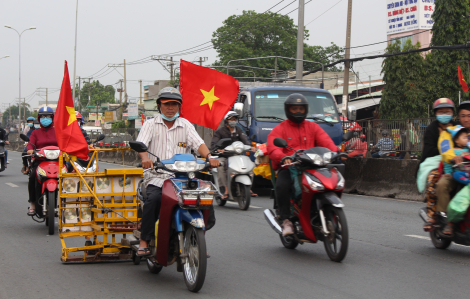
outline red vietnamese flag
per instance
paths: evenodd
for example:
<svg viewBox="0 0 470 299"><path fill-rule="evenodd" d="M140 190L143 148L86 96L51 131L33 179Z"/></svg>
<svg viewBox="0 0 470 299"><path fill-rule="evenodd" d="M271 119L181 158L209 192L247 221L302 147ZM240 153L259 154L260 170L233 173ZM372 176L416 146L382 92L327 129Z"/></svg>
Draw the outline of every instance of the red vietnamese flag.
<svg viewBox="0 0 470 299"><path fill-rule="evenodd" d="M224 116L233 106L237 98L239 91L239 85L237 80L230 76L215 70L193 64L187 61L181 60L180 69L180 87L183 98L183 103L181 109L181 116L193 123L216 130Z"/></svg>
<svg viewBox="0 0 470 299"><path fill-rule="evenodd" d="M458 70L459 82L462 86L462 88L464 92L469 92L469 88L463 76L462 72L460 68L460 66L458 66Z"/></svg>
<svg viewBox="0 0 470 299"><path fill-rule="evenodd" d="M88 145L83 135L76 119L74 106L68 71L67 62L65 61L64 77L62 84L58 103L54 119L54 123L57 140L60 150L84 160L88 159Z"/></svg>
<svg viewBox="0 0 470 299"><path fill-rule="evenodd" d="M141 124L143 125L145 121L145 117L143 113L142 112L141 119Z"/></svg>

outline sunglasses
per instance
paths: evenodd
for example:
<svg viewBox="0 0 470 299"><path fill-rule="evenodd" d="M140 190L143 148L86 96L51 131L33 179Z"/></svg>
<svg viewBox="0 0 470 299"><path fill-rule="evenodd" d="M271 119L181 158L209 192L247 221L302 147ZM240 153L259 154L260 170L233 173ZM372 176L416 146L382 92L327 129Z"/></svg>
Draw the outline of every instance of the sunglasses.
<svg viewBox="0 0 470 299"><path fill-rule="evenodd" d="M52 118L52 116L50 115L44 115L40 116L40 118Z"/></svg>

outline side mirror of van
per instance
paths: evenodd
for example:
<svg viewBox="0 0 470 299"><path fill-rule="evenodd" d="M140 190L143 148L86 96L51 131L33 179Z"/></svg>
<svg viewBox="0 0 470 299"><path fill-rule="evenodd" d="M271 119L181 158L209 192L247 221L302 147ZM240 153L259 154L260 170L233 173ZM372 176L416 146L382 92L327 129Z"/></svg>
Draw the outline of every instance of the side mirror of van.
<svg viewBox="0 0 470 299"><path fill-rule="evenodd" d="M357 110L355 106L348 106L348 120L351 121L356 121L357 115Z"/></svg>
<svg viewBox="0 0 470 299"><path fill-rule="evenodd" d="M234 106L234 110L239 116L239 118L243 118L243 114L244 104L242 103L235 103Z"/></svg>

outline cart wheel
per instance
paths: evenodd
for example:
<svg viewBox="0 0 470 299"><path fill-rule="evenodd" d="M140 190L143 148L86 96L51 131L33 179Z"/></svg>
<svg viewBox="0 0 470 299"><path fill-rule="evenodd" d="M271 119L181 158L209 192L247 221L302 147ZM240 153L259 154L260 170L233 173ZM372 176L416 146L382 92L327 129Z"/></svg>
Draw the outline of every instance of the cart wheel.
<svg viewBox="0 0 470 299"><path fill-rule="evenodd" d="M141 257L140 257L136 255L136 251L132 251L132 258L133 262L135 265L139 265L141 261Z"/></svg>

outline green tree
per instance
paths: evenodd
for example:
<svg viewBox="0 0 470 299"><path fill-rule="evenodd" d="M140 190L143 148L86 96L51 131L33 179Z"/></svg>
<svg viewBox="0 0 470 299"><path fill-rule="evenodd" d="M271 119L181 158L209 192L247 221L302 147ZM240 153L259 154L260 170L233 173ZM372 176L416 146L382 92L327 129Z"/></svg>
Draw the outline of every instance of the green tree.
<svg viewBox="0 0 470 299"><path fill-rule="evenodd" d="M19 111L18 105L14 105L4 110L3 114L2 121L1 120L3 126L5 126L9 124L10 116L10 111L11 113L11 120L18 119ZM26 102L26 117L38 115L35 111L34 113L29 109L30 105ZM24 114L24 104L22 102L21 109L22 118Z"/></svg>
<svg viewBox="0 0 470 299"><path fill-rule="evenodd" d="M111 103L115 103L115 90L112 85L108 85L104 86L97 80L90 83L86 82L84 83L81 89L80 102L82 107L91 106L96 106L96 104ZM91 90L91 99L89 104L88 99L89 90ZM78 85L76 86L77 90L78 90Z"/></svg>
<svg viewBox="0 0 470 299"><path fill-rule="evenodd" d="M213 33L212 43L215 49L218 53L218 59L213 65L225 66L229 60L248 58L271 56L296 57L297 27L289 16L282 15L271 12L263 13L257 13L254 11L243 11L243 15L233 15L229 17L224 21L222 26ZM320 46L310 46L304 43L304 59L326 63L337 60L342 58L341 49L336 45L332 43L331 46L324 48ZM230 65L243 65L274 69L274 59L264 59L260 60L244 61L237 63L233 63ZM278 59L278 69L282 71L293 70L295 67L295 61L283 59ZM273 71L264 71L255 69L256 76L261 77L268 77L272 76ZM251 77L253 73L231 71L231 75L242 77ZM304 69L311 69L318 66L311 63L304 63ZM308 30L305 30L304 39L308 40L309 34ZM329 70L339 70L336 67Z"/></svg>
<svg viewBox="0 0 470 299"><path fill-rule="evenodd" d="M435 10L432 16L434 21L431 44L433 46L442 46L466 44L470 39L470 20L468 17L470 14L470 0L435 0ZM466 62L458 62L458 60L470 60L468 49L460 49L458 50L433 50L430 59L428 73L431 75L429 79L429 92L434 100L444 97L452 99L456 104L458 101L459 91L462 91L458 78L457 66L460 65L464 73L467 82L470 82L470 78L467 78L468 71ZM469 93L462 93L462 101L470 99Z"/></svg>
<svg viewBox="0 0 470 299"><path fill-rule="evenodd" d="M385 58L382 65L383 80L385 84L380 105L380 116L384 119L397 119L427 117L427 106L431 100L427 95L426 89L425 62L423 56L419 53L413 53L409 54L393 56ZM419 49L420 43L413 45L410 38L405 43L402 51L400 42L398 41L389 45L386 50L386 54L391 54Z"/></svg>

